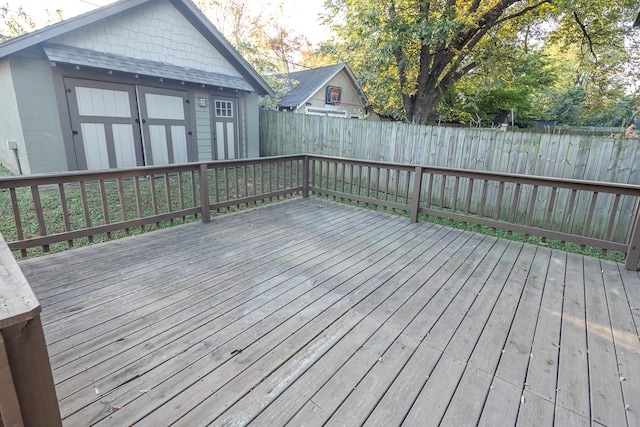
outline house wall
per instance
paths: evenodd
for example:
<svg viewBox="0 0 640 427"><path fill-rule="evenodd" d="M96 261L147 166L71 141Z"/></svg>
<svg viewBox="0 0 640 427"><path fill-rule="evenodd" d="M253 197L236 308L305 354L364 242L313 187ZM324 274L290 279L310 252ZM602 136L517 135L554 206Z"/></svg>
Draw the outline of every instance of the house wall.
<svg viewBox="0 0 640 427"><path fill-rule="evenodd" d="M146 3L128 11L119 13L99 22L52 39L51 42L108 53L149 60L241 77L241 75L206 39L175 7L166 0Z"/></svg>
<svg viewBox="0 0 640 427"><path fill-rule="evenodd" d="M208 90L204 89L199 89L194 91L194 99L192 103L195 108L196 130L196 135L199 161L208 161L213 160L212 147L211 109L211 104L209 100L206 107L202 107L198 106L198 97L203 97L209 99L209 95Z"/></svg>
<svg viewBox="0 0 640 427"><path fill-rule="evenodd" d="M21 161L24 173L39 173L63 171L69 170L64 143L50 63L39 48L25 50L11 56L10 60L14 89L17 96L17 106L23 131L24 145L20 148L26 149L26 157L21 156Z"/></svg>
<svg viewBox="0 0 640 427"><path fill-rule="evenodd" d="M22 166L23 170L28 167L21 124L17 105L16 94L13 85L12 73L9 58L0 60L0 92L2 99L0 103L0 162L15 174L18 174L19 169L14 154L9 148L7 142L12 141L17 142L19 155L24 157L22 161Z"/></svg>
<svg viewBox="0 0 640 427"><path fill-rule="evenodd" d="M343 70L334 77L328 84L324 86L307 101L312 104L309 108L331 109L336 107L325 104L325 96L326 86L337 86L342 88L341 101L342 106L346 109L347 113L346 118L350 118L353 116L359 116L365 112L365 107L358 97L358 92L347 75L344 70ZM377 120L377 116L374 114L370 114L368 118L370 119ZM299 112L304 113L306 110L307 106L301 107Z"/></svg>

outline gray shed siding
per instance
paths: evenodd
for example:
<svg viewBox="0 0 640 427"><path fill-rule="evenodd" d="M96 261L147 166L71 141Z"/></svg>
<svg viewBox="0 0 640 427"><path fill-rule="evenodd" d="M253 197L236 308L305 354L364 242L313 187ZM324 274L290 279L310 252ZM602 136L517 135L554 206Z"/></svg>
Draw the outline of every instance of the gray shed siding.
<svg viewBox="0 0 640 427"><path fill-rule="evenodd" d="M207 103L207 107L199 107L197 101L199 97L209 98L209 94L207 90L204 89L200 90L196 90L194 94L194 99L192 103L195 107L196 129L197 136L198 160L201 161L208 161L213 160L212 147L212 136L210 112L210 103Z"/></svg>
<svg viewBox="0 0 640 427"><path fill-rule="evenodd" d="M16 94L13 85L12 73L10 63L8 59L0 60L0 92L2 99L0 103L0 162L7 167L14 173L18 174L18 166L13 153L8 147L7 142L14 141L18 143L18 150L19 154L24 154L25 150L24 142L20 118L18 112ZM23 170L28 169L28 165L25 154L22 166Z"/></svg>
<svg viewBox="0 0 640 427"><path fill-rule="evenodd" d="M17 94L17 105L24 134L24 139L28 160L28 170L23 166L23 173L38 173L64 171L69 169L60 122L60 118L51 69L51 65L39 49L30 49L11 56L11 65L14 87Z"/></svg>
<svg viewBox="0 0 640 427"><path fill-rule="evenodd" d="M119 13L102 21L52 39L51 42L98 51L187 67L241 77L241 75L174 6L166 0L159 2L150 2L123 13Z"/></svg>

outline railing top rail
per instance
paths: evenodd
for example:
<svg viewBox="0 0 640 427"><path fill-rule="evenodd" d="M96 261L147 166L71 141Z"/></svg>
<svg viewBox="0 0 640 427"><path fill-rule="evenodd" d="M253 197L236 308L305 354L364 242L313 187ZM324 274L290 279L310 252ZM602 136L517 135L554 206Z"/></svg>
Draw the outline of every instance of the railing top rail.
<svg viewBox="0 0 640 427"><path fill-rule="evenodd" d="M224 165L231 166L239 166L255 164L262 164L277 160L286 160L303 159L305 155L288 155L284 156L262 157L260 158L187 163L157 166L147 166L131 168L117 169L108 169L97 171L73 171L43 174L37 174L17 176L0 177L0 189L34 185L45 185L86 181L94 181L102 179L106 179L129 178L137 176L143 176L168 173L187 172L198 170L201 164L206 164L208 168Z"/></svg>
<svg viewBox="0 0 640 427"><path fill-rule="evenodd" d="M40 313L41 307L27 280L19 267L2 235L0 233L0 329L33 319Z"/></svg>
<svg viewBox="0 0 640 427"><path fill-rule="evenodd" d="M457 169L438 167L423 165L415 165L409 166L405 164L353 159L340 157L319 155L307 155L311 159L321 159L378 167L392 167L401 170L412 171L417 167L421 167L425 173L436 173L449 176L455 176L472 178L477 179L485 179L518 183L584 190L598 192L614 193L625 195L640 196L640 185L593 181L560 178L531 175L525 175L464 169Z"/></svg>

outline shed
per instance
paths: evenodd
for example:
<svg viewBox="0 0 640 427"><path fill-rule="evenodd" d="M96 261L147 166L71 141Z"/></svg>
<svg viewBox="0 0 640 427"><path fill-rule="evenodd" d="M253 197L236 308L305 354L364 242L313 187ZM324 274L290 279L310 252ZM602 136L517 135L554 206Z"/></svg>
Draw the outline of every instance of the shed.
<svg viewBox="0 0 640 427"><path fill-rule="evenodd" d="M35 173L74 170L93 170L259 156L258 113L258 95L269 95L274 92L190 0L122 0L115 3L0 44L0 162L16 173Z"/></svg>
<svg viewBox="0 0 640 427"><path fill-rule="evenodd" d="M373 120L378 120L377 116L368 109L365 95L355 76L346 63L340 63L333 65L289 73L278 77L287 79L289 88L278 104L278 110L305 114L347 118L367 118Z"/></svg>

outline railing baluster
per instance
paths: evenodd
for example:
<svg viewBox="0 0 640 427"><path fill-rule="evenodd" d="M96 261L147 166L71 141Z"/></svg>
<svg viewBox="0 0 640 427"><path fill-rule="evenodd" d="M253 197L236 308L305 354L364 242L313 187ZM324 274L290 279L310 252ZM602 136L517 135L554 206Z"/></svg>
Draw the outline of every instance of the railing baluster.
<svg viewBox="0 0 640 427"><path fill-rule="evenodd" d="M60 196L62 213L63 215L63 220L66 233L71 231L71 226L66 197L63 183L59 183L58 186ZM69 248L73 248L73 238L67 241Z"/></svg>
<svg viewBox="0 0 640 427"><path fill-rule="evenodd" d="M100 193L102 204L102 208L104 219L104 224L106 225L110 223L109 212L108 207L108 203L104 181L104 179L99 179L99 185ZM108 241L112 239L112 235L110 231L106 233Z"/></svg>
<svg viewBox="0 0 640 427"><path fill-rule="evenodd" d="M460 177L456 175L454 183L453 199L451 207L451 213L455 213L457 209L457 201L459 189Z"/></svg>
<svg viewBox="0 0 640 427"><path fill-rule="evenodd" d="M38 224L39 234L41 236L47 236L46 227L40 197L38 185L31 185L31 191L36 215ZM49 252L49 245L42 245L43 252Z"/></svg>
<svg viewBox="0 0 640 427"><path fill-rule="evenodd" d="M389 183L390 177L390 169L388 168L386 168L386 173L385 192L385 196L384 200L387 201L388 201L389 192L389 188L390 182ZM387 210L386 206L385 209L386 210Z"/></svg>
<svg viewBox="0 0 640 427"><path fill-rule="evenodd" d="M398 169L396 169L396 176L394 192L394 202L397 203L398 201L399 190L400 174L400 170ZM429 201L427 201L427 208L429 208Z"/></svg>
<svg viewBox="0 0 640 427"><path fill-rule="evenodd" d="M470 211L473 191L474 185L475 180L472 178L470 178L468 186L468 189L466 197L464 211L465 215L468 215Z"/></svg>
<svg viewBox="0 0 640 427"><path fill-rule="evenodd" d="M86 228L92 228L92 223L88 204L85 181L80 181L79 185L80 187L81 197ZM93 243L93 235L89 235L88 238L89 243Z"/></svg>
<svg viewBox="0 0 640 427"><path fill-rule="evenodd" d="M543 227L548 230L550 229L552 219L557 197L558 188L552 186L550 199L548 204L544 222ZM541 241L546 243L546 237L543 236Z"/></svg>
<svg viewBox="0 0 640 427"><path fill-rule="evenodd" d="M165 192L166 196L167 213L173 212L171 195L170 188L170 184L169 173L164 173ZM170 224L173 225L174 223L173 218L170 218Z"/></svg>
<svg viewBox="0 0 640 427"><path fill-rule="evenodd" d="M158 215L158 211L157 196L156 190L155 175L151 174L149 177L150 189L151 195L152 207L154 215ZM156 221L156 228L160 228L160 223Z"/></svg>
<svg viewBox="0 0 640 427"><path fill-rule="evenodd" d="M24 240L24 236L20 212L15 187L10 187L10 194L12 205L12 209L14 217L16 227L17 235L18 240L20 241ZM27 257L27 253L26 249L21 249L21 256L25 258Z"/></svg>
<svg viewBox="0 0 640 427"><path fill-rule="evenodd" d="M500 181L499 183L498 192L496 203L494 207L493 218L495 221L499 220L500 213L500 209L502 205L503 196L504 196L505 183L504 181Z"/></svg>
<svg viewBox="0 0 640 427"><path fill-rule="evenodd" d="M604 235L604 240L611 241L611 237L618 209L621 196L620 194L616 194L615 196L613 205L610 213L607 227L605 237Z"/></svg>
<svg viewBox="0 0 640 427"><path fill-rule="evenodd" d="M583 236L590 236L590 231L594 213L599 193L593 191L588 212L587 217L583 231ZM585 250L586 246L581 244L581 250Z"/></svg>
<svg viewBox="0 0 640 427"><path fill-rule="evenodd" d="M427 176L428 176L428 181L427 194L426 198L425 203L427 209L431 209L433 193L434 174L430 172Z"/></svg>
<svg viewBox="0 0 640 427"><path fill-rule="evenodd" d="M117 181L119 198L121 209L121 214L123 222L128 220L127 216L126 207L126 201L124 193L124 189L123 185L122 178L118 178ZM130 235L130 231L129 228L125 228L125 233L128 237Z"/></svg>
<svg viewBox="0 0 640 427"><path fill-rule="evenodd" d="M143 215L143 210L141 196L139 177L135 175L134 180L134 191L136 202L136 206L138 218L143 218L144 214ZM141 227L141 231L144 232L145 230L145 225L143 224L139 227ZM195 197L194 200L195 202Z"/></svg>
<svg viewBox="0 0 640 427"><path fill-rule="evenodd" d="M195 170L191 170L190 172L191 182L191 188L192 194L191 192L192 197L193 207L197 207L198 204L196 195L197 193L195 175ZM194 214L197 219L197 214L198 213Z"/></svg>
<svg viewBox="0 0 640 427"><path fill-rule="evenodd" d="M405 204L407 204L408 206L409 202L410 180L411 176L410 172L407 172L406 175L404 191L405 199Z"/></svg>
<svg viewBox="0 0 640 427"><path fill-rule="evenodd" d="M509 217L508 221L513 224L515 223L517 212L517 208L519 201L521 185L520 183L516 183L516 185L514 188L513 198L511 208L509 213ZM512 230L508 230L508 235L512 235Z"/></svg>
<svg viewBox="0 0 640 427"><path fill-rule="evenodd" d="M179 201L180 205L180 209L183 210L185 209L185 200L183 182L183 172L179 171L177 175L178 183ZM183 222L187 219L184 215L182 218Z"/></svg>
<svg viewBox="0 0 640 427"><path fill-rule="evenodd" d="M480 202L478 206L477 213L478 218L483 218L487 199L488 191L488 179L487 181L486 179L482 181L482 189Z"/></svg>
<svg viewBox="0 0 640 427"><path fill-rule="evenodd" d="M439 210L443 211L444 206L444 202L446 186L447 175L442 175L440 192L439 199Z"/></svg>

